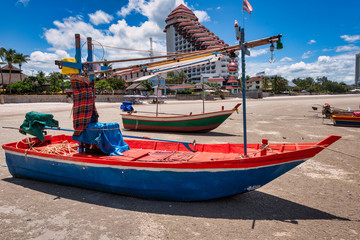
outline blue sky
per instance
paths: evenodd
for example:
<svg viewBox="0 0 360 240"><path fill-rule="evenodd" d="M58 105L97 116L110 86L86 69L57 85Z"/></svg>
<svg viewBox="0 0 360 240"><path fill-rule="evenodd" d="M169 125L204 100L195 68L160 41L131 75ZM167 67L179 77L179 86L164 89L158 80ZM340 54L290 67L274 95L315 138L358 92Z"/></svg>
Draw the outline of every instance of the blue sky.
<svg viewBox="0 0 360 240"><path fill-rule="evenodd" d="M74 33L80 33L83 39L90 37L104 45L126 48L149 50L149 37L153 37L155 51L164 52L166 48L164 29L166 16L178 5L182 3L189 7L198 17L202 24L213 32L230 45L236 44L233 25L236 18L242 26L242 1L185 0L118 0L94 1L64 0L55 2L42 0L1 0L2 20L0 40L0 47L13 48L18 52L30 55L31 60L23 66L25 72L30 75L32 70L49 72L57 71L54 60L74 55ZM247 74L252 76L259 72L264 71L268 74L278 74L290 80L297 77L314 77L327 76L330 80L343 81L349 84L354 84L355 60L355 53L360 52L360 0L344 0L340 2L333 0L304 0L300 1L280 0L275 1L263 0L249 0L254 10L250 18L249 14L245 13L245 22L246 40L250 41L278 34L283 34L284 49L280 51L275 51L275 64L269 64L270 53L268 46L251 49L251 57L247 57ZM99 46L95 51L97 58L118 59L145 55L140 52L132 52L111 48L106 48L104 53Z"/></svg>

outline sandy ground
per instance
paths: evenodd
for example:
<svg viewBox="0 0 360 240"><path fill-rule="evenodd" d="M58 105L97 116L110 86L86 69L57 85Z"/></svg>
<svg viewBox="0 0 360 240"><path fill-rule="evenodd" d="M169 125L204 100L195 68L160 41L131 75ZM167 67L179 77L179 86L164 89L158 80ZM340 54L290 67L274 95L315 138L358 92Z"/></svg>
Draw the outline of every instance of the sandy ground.
<svg viewBox="0 0 360 240"><path fill-rule="evenodd" d="M216 200L190 203L155 201L129 197L25 179L13 178L8 171L5 160L4 151L0 149L0 239L190 239L360 239L360 158L360 128L333 127L329 120L323 122L320 112L312 110L312 105L328 103L339 108L359 109L360 95L341 96L285 97L247 101L248 125L248 143L259 143L262 138L268 138L270 142L318 142L330 134L341 135L341 139L329 148L349 155L327 150L263 187L253 192ZM194 141L205 143L243 142L242 114L234 114L219 127L209 133L201 134L178 134L123 131L126 135L146 136L177 140ZM25 113L31 110L53 114L63 128L72 128L71 111L71 104L61 103L39 103L37 104L10 104L0 105L0 127L7 126L19 127L24 119ZM201 101L184 102L168 101L159 107L160 112L187 113L199 113L203 110ZM98 108L101 122L121 122L119 103L98 103ZM231 108L242 99L206 101L206 111L220 110L222 105L227 109ZM0 144L18 141L24 137L15 130L1 129ZM156 105L150 104L135 105L138 111L154 111Z"/></svg>

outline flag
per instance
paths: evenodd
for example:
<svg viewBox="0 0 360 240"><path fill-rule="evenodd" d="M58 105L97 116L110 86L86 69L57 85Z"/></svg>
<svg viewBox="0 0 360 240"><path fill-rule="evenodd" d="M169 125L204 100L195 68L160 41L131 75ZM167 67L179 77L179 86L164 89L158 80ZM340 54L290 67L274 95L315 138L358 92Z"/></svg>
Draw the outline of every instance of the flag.
<svg viewBox="0 0 360 240"><path fill-rule="evenodd" d="M243 0L243 10L247 11L251 16L251 12L253 11L253 9L251 5L248 0Z"/></svg>

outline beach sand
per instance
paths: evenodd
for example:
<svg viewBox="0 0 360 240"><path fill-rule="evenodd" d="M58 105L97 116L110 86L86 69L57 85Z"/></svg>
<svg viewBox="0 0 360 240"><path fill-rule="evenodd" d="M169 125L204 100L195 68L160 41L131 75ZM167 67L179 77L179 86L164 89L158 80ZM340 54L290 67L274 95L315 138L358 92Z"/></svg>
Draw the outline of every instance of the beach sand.
<svg viewBox="0 0 360 240"><path fill-rule="evenodd" d="M321 105L326 103L339 108L359 109L360 95L338 95L331 96L281 97L260 99L247 101L247 127L248 143L260 143L262 138L268 138L270 142L298 143L317 142L330 135L341 135L342 139L330 146L330 150L325 150L318 155L256 191L216 200L189 203L156 201L106 193L26 179L13 178L7 170L4 151L0 149L0 239L204 239L360 239L360 128L340 127L333 126L330 120L322 120ZM123 135L146 136L166 139L210 143L243 143L242 105L238 114L234 113L218 128L208 133L196 134L189 133L185 134L142 132L123 130ZM0 127L7 126L18 127L23 123L25 112L36 111L53 114L63 128L72 128L71 110L72 104L64 103L34 103L30 104L10 104L0 105ZM167 101L159 106L159 112L193 114L202 113L202 101ZM119 107L122 103L97 103L101 122L119 122L122 126ZM241 99L206 101L205 111L218 111L223 106L227 109L233 108ZM18 141L25 137L15 130L1 128L0 144ZM134 106L137 111L155 111L155 104L143 104ZM49 135L61 132L49 131ZM318 110L314 111L311 106L317 106Z"/></svg>

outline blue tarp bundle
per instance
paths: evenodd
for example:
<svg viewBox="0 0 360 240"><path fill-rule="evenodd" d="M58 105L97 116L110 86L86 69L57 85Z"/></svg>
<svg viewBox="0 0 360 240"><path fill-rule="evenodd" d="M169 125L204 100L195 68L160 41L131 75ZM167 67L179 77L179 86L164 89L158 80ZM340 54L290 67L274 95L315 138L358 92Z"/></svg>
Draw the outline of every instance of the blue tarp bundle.
<svg viewBox="0 0 360 240"><path fill-rule="evenodd" d="M76 141L88 144L94 144L98 146L104 154L113 155L124 155L121 153L130 149L127 143L123 139L120 129L119 123L102 123L96 122L98 123L89 123L85 131L84 130L80 136L73 136L72 139Z"/></svg>

